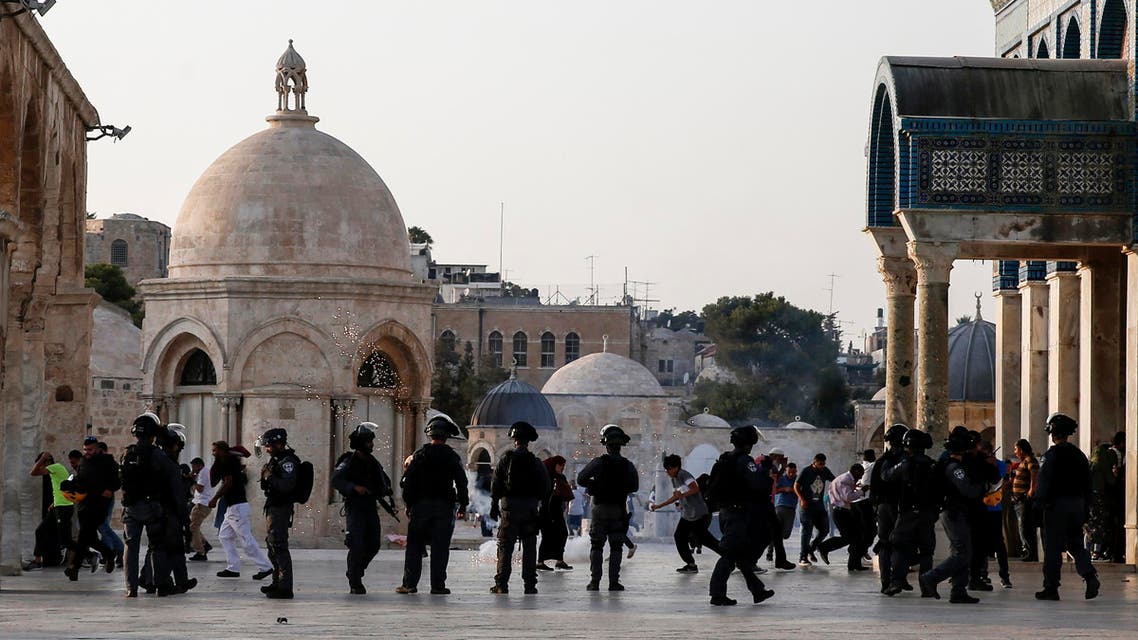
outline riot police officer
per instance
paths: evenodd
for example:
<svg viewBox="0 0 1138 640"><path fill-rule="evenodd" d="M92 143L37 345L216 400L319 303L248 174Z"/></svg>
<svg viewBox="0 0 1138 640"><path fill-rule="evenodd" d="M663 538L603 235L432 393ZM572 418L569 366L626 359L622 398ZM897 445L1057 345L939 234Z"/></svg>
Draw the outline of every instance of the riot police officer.
<svg viewBox="0 0 1138 640"><path fill-rule="evenodd" d="M885 593L892 581L892 561L893 545L890 538L897 520L897 506L899 495L899 482L886 480L884 476L885 471L901 463L904 456L903 439L908 430L907 425L895 423L884 434L885 449L879 460L874 464L870 475L871 499L876 516L878 541L874 549L878 559L880 575L881 592Z"/></svg>
<svg viewBox="0 0 1138 640"><path fill-rule="evenodd" d="M770 476L759 469L749 452L759 439L757 429L752 426L734 428L729 435L733 450L721 455L713 467L710 493L720 507L720 525L722 532L720 543L720 557L715 566L709 584L711 604L715 606L730 606L738 603L726 595L727 580L736 567L743 576L756 604L775 595L756 575L755 566L759 551L765 546L771 525L763 520L764 514L760 505L765 501L769 502L772 488Z"/></svg>
<svg viewBox="0 0 1138 640"><path fill-rule="evenodd" d="M535 428L527 422L519 421L512 424L507 435L515 442L515 448L504 453L494 471L491 489L491 519L500 519L498 534L497 572L491 593L506 594L512 569L512 555L519 538L522 544L522 575L525 594L536 594L537 535L539 527L538 511L540 503L546 499L550 491L550 479L544 466L528 448L530 442L536 441L538 435Z"/></svg>
<svg viewBox="0 0 1138 640"><path fill-rule="evenodd" d="M1062 565L1062 553L1066 551L1074 556L1076 571L1085 580L1085 599L1098 597L1100 582L1083 542L1083 529L1092 489L1090 469L1086 456L1067 439L1077 429L1077 423L1064 413L1053 413L1047 418L1045 429L1054 443L1041 458L1036 498L1043 508L1044 545L1043 572L1043 590L1034 594L1037 600L1059 600L1060 572Z"/></svg>
<svg viewBox="0 0 1138 640"><path fill-rule="evenodd" d="M409 519L403 583L396 589L396 593L415 593L421 574L425 547L430 544L430 594L443 595L451 593L446 586L449 549L456 519L465 519L468 502L467 476L459 456L447 442L448 438L465 440L457 424L441 414L428 421L425 431L431 441L414 453L400 483Z"/></svg>
<svg viewBox="0 0 1138 640"><path fill-rule="evenodd" d="M950 579L952 587L950 602L960 604L978 604L979 599L969 595L967 589L972 552L972 539L968 515L971 502L983 495L983 486L970 477L963 464L964 455L975 446L968 431L955 430L944 440L947 456L934 466L932 477L933 493L944 495L944 508L941 515L941 522L950 546L950 556L932 570L920 574L919 579L922 597L940 598L935 587L943 580Z"/></svg>
<svg viewBox="0 0 1138 640"><path fill-rule="evenodd" d="M939 500L932 495L932 480L933 460L924 453L932 444L931 437L925 432L911 428L904 433L901 444L904 452L901 461L883 470L881 477L886 484L892 486L896 493L896 516L888 538L891 548L890 573L883 577L890 582L883 593L889 597L913 588L907 581L908 570L915 562L919 565L921 573L931 570L933 554L935 547L935 523L939 514L940 506Z"/></svg>
<svg viewBox="0 0 1138 640"><path fill-rule="evenodd" d="M262 467L260 485L265 494L266 540L268 556L273 566L272 584L263 586L261 590L270 599L293 599L293 571L291 555L288 544L289 533L294 512L293 492L297 485L301 462L293 449L288 447L286 430L278 427L267 430L261 437L261 444L270 455L268 462Z"/></svg>
<svg viewBox="0 0 1138 640"><path fill-rule="evenodd" d="M148 411L138 416L132 424L131 433L136 439L136 443L128 447L120 462L120 472L122 483L123 520L125 529L125 552L124 567L126 578L126 597L131 598L137 597L139 581L139 563L141 535L144 528L147 534L152 575L163 576L169 574L166 550L159 544L164 538L164 519L163 503L171 492L171 487L163 483L160 470L164 467L165 454L154 445L155 438L163 428L157 415Z"/></svg>
<svg viewBox="0 0 1138 640"><path fill-rule="evenodd" d="M346 573L351 594L367 594L361 578L379 550L381 532L378 508L378 501L391 494L390 482L381 464L372 454L377 426L370 422L361 422L348 436L350 450L338 458L331 484L344 496L347 534L345 543L348 548Z"/></svg>
<svg viewBox="0 0 1138 640"><path fill-rule="evenodd" d="M189 521L189 496L178 462L179 456L185 445L185 436L180 430L183 425L171 424L159 429L156 443L165 455L159 471L163 484L170 489L164 493L162 503L164 513L163 538L152 543L147 553L147 561L140 573L140 583L149 594L157 591L159 596L184 593L197 585L197 580L188 577L185 553L185 535ZM159 548L164 552L165 563L164 574L154 573L153 553Z"/></svg>
<svg viewBox="0 0 1138 640"><path fill-rule="evenodd" d="M586 590L597 591L603 572L603 554L606 541L609 545L609 591L623 591L624 587L619 581L622 547L627 534L629 523L627 508L627 496L639 489L639 475L632 462L620 455L621 448L629 442L630 438L619 426L610 424L601 429L601 442L608 452L590 461L577 476L577 484L585 488L592 499L592 515L589 528L591 547L590 558L591 578Z"/></svg>

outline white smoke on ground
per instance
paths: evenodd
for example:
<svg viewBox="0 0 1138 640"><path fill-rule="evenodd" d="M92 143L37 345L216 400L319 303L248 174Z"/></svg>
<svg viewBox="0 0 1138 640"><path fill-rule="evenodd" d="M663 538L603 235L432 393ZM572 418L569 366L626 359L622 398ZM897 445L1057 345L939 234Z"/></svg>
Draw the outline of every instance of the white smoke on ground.
<svg viewBox="0 0 1138 640"><path fill-rule="evenodd" d="M588 562L591 545L589 538L582 536L569 537L565 547L564 559L568 564ZM492 565L496 563L498 546L498 541L494 539L483 542L479 547L476 553L471 555L475 565ZM521 560L520 549L516 549L512 560L515 565L520 564ZM622 547L620 553L627 553L627 547ZM623 562L635 561L635 557L632 561L626 558ZM540 546L540 535L537 542ZM606 544L606 555L608 550Z"/></svg>

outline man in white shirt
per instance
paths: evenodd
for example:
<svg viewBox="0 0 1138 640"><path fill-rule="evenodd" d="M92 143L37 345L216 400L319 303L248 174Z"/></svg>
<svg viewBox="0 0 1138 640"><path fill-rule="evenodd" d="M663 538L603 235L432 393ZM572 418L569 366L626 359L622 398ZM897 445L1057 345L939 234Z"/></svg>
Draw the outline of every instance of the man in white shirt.
<svg viewBox="0 0 1138 640"><path fill-rule="evenodd" d="M586 505L587 495L582 487L577 486L575 482L569 481L573 492L573 498L568 507L568 514L567 527L570 535L580 535Z"/></svg>
<svg viewBox="0 0 1138 640"><path fill-rule="evenodd" d="M829 564L828 554L847 545L849 549L848 571L867 571L869 569L861 564L865 550L865 537L860 519L852 504L863 497L858 485L864 474L864 467L860 464L853 464L849 471L836 477L827 490L832 509L833 519L841 535L824 540L818 547L818 552L824 563Z"/></svg>
<svg viewBox="0 0 1138 640"><path fill-rule="evenodd" d="M209 505L214 492L210 477L210 470L205 467L203 459L199 457L191 460L191 470L194 479L192 505L190 516L191 548L196 552L188 559L192 561L206 561L208 551L213 547L204 538L201 531L201 526L213 510Z"/></svg>

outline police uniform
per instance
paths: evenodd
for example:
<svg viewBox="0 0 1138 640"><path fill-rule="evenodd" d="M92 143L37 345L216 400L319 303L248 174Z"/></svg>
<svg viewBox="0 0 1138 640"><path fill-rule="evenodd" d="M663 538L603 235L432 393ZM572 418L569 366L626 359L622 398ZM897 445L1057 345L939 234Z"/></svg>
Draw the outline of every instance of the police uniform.
<svg viewBox="0 0 1138 640"><path fill-rule="evenodd" d="M415 452L401 480L403 500L409 511L408 533L402 586L412 590L416 588L422 572L423 556L426 546L430 544L430 581L432 593L446 593L447 567L449 559L449 549L455 525L455 503L464 513L468 504L467 479L461 460L453 448L446 444L428 443Z"/></svg>
<svg viewBox="0 0 1138 640"><path fill-rule="evenodd" d="M522 576L526 593L536 593L537 534L539 529L538 505L549 495L550 481L546 469L531 452L524 448L504 452L494 472L491 490L492 514L499 508L501 517L498 530L497 570L493 592L506 594L512 570L512 557L514 548L520 539L522 545ZM527 480L523 482L516 480L523 477Z"/></svg>
<svg viewBox="0 0 1138 640"><path fill-rule="evenodd" d="M301 462L293 449L287 448L272 455L262 470L260 485L265 495L264 513L266 518L266 537L267 553L274 570L272 583L263 589L266 593L275 590L291 594L293 587L293 571L291 555L289 548L289 531L294 513L293 491L296 487Z"/></svg>
<svg viewBox="0 0 1138 640"><path fill-rule="evenodd" d="M381 541L381 527L377 501L391 492L382 466L370 451L356 445L352 436L359 438L355 433L348 439L353 442L354 451L345 453L338 459L332 479L333 486L344 498L347 533L345 543L348 548L346 574L353 594L367 593L361 582L368 566L380 549ZM369 429L364 440L374 441L374 434ZM364 487L364 493L357 492L357 487ZM365 427L361 425L356 432Z"/></svg>
<svg viewBox="0 0 1138 640"><path fill-rule="evenodd" d="M1086 456L1073 444L1064 440L1054 444L1041 456L1036 498L1043 509L1043 584L1044 590L1036 594L1036 598L1057 600L1062 564L1062 554L1065 550L1074 557L1076 572L1087 582L1086 598L1090 599L1098 595L1099 581L1083 541L1083 531L1092 490L1090 468ZM1054 438L1057 432L1051 429L1063 429L1055 424L1057 417L1054 413L1048 420L1048 430ZM1060 436L1067 437L1075 428L1074 420L1062 415L1068 423L1069 432L1058 432Z"/></svg>
<svg viewBox="0 0 1138 640"><path fill-rule="evenodd" d="M890 539L897 521L900 484L896 479L886 480L884 476L886 471L900 464L904 457L901 440L907 431L905 425L895 424L887 431L885 439L889 446L873 466L870 472L869 485L872 489L870 495L876 522L877 541L874 551L878 559L881 588L883 592L888 588L892 578L892 566L893 544Z"/></svg>
<svg viewBox="0 0 1138 640"><path fill-rule="evenodd" d="M754 570L759 551L767 544L770 527L761 508L762 501L769 501L772 487L770 477L759 468L748 451L754 442L747 439L742 448L736 440L738 428L732 435L737 448L721 455L713 470L711 494L720 506L719 519L722 535L720 541L720 556L713 570L709 586L712 605L735 604L734 600L727 598L727 580L736 567L742 575L756 603L769 598L774 592L767 589Z"/></svg>
<svg viewBox="0 0 1138 640"><path fill-rule="evenodd" d="M957 459L950 457L934 466L933 483L939 482L944 489L944 509L941 515L941 522L949 542L950 556L930 571L921 574L920 579L923 595L935 595L936 584L946 579L951 579L952 590L951 601L964 603L978 601L967 594L972 553L972 537L969 520L970 503L983 495L983 488L970 477L962 463Z"/></svg>
<svg viewBox="0 0 1138 640"><path fill-rule="evenodd" d="M126 580L126 597L136 597L139 584L140 541L144 529L147 534L152 575L164 575L168 573L165 550L157 543L163 539L165 522L162 501L165 493L158 472L166 455L153 444L153 438L161 427L159 419L150 411L135 419L131 432L137 439L137 443L127 448L120 463L124 530L124 569Z"/></svg>
<svg viewBox="0 0 1138 640"><path fill-rule="evenodd" d="M177 459L184 443L179 440L179 434L172 429L160 435L158 440L164 455L154 459L158 464L157 472L164 489L161 501L163 514L162 539L152 542L147 553L147 561L140 573L140 584L149 593L156 591L161 596L185 592L197 585L197 580L189 578L185 554L185 532L188 526L188 509L189 499ZM161 550L164 560L163 573L155 572L156 566L152 560L154 553Z"/></svg>
<svg viewBox="0 0 1138 640"><path fill-rule="evenodd" d="M904 435L905 452L901 454L900 461L883 469L881 473L882 480L895 491L896 518L889 526L889 537L881 539L880 544L888 543L891 548L891 556L888 561L889 571L882 571L882 580L888 582L883 593L891 596L912 588L907 580L908 568L917 562L921 573L931 570L935 541L935 524L939 513L940 503L930 495L934 462L923 452L932 441L925 432L913 430ZM879 560L884 567L885 559L879 554Z"/></svg>
<svg viewBox="0 0 1138 640"><path fill-rule="evenodd" d="M627 508L627 496L639 489L639 475L633 463L619 454L619 447L628 442L630 438L618 427L609 424L602 431L602 442L609 446L609 452L590 461L577 476L577 484L585 488L592 499L592 506L589 530L591 547L590 554L591 578L588 589L597 590L603 573L603 559L605 542L609 544L609 590L622 590L619 580L623 544L627 534L629 523Z"/></svg>

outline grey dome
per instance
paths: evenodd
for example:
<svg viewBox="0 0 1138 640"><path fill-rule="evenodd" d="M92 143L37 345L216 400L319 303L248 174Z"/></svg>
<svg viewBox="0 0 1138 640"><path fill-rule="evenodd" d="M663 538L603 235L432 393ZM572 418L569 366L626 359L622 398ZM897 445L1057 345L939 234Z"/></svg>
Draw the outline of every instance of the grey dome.
<svg viewBox="0 0 1138 640"><path fill-rule="evenodd" d="M957 325L948 332L949 401L980 402L994 402L995 376L995 324L978 318L970 322Z"/></svg>
<svg viewBox="0 0 1138 640"><path fill-rule="evenodd" d="M536 428L557 428L556 418L550 403L536 388L512 376L509 380L501 383L488 391L478 405L471 418L471 426L492 427L507 427L518 421L526 421Z"/></svg>

